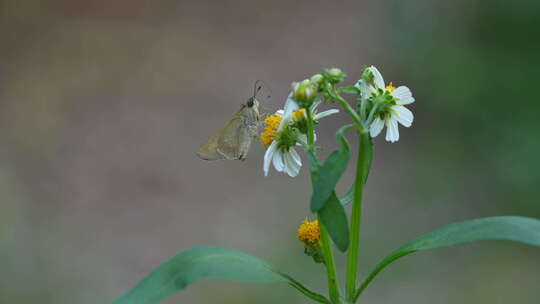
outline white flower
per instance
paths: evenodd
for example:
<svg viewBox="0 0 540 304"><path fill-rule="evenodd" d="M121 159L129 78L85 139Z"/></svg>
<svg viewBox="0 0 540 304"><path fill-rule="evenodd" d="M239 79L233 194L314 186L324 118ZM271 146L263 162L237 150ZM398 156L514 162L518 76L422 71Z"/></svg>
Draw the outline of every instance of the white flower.
<svg viewBox="0 0 540 304"><path fill-rule="evenodd" d="M264 163L263 168L265 176L267 176L271 165L279 172L283 172L292 177L296 177L299 173L302 163L301 159L294 146L307 143L307 136L292 127L300 118L308 118L304 109L300 109L299 105L292 99L292 92L287 99L284 109L276 112L269 121L265 130L260 138L273 138L266 151L264 158ZM339 112L339 110L335 109L328 110L320 113L316 113L316 109L321 102L317 101L311 105L309 110L312 114L313 120L318 120L329 115ZM277 117L282 118L278 127L273 129L269 124L274 123ZM268 140L266 140L265 144L268 144Z"/></svg>
<svg viewBox="0 0 540 304"><path fill-rule="evenodd" d="M410 127L413 121L414 117L412 112L403 105L412 104L415 101L409 88L405 86L393 87L392 83L385 87L384 79L376 67L372 66L368 68L373 73L373 83L367 84L367 90L370 95L377 95L386 93L390 95L393 100L390 106L382 109L374 119L370 126L369 132L371 137L376 137L386 125L387 129L385 140L391 142L395 142L399 140L398 122L405 127Z"/></svg>
<svg viewBox="0 0 540 304"><path fill-rule="evenodd" d="M268 148L265 154L264 159L264 172L267 177L269 170L271 162L278 173L279 172L283 172L287 173L291 177L296 177L299 173L302 164L300 156L292 146L287 149L280 148L278 140L274 140Z"/></svg>

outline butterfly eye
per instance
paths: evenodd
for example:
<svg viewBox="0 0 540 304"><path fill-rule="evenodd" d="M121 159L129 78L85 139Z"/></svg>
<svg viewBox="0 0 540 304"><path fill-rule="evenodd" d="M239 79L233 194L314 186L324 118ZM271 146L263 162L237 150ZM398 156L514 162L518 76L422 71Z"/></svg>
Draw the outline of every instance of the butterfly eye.
<svg viewBox="0 0 540 304"><path fill-rule="evenodd" d="M247 103L247 106L251 108L252 106L253 108L254 103L254 99L252 98L250 98Z"/></svg>

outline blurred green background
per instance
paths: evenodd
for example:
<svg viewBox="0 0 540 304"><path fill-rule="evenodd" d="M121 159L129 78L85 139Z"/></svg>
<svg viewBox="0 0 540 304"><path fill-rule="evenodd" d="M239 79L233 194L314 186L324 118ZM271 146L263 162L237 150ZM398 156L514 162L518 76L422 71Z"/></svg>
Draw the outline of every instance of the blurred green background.
<svg viewBox="0 0 540 304"><path fill-rule="evenodd" d="M264 79L272 89L272 99L263 106L270 112L281 107L293 81L302 79L330 66L342 67L354 81L365 63L376 65L388 81L409 86L415 95L413 128L401 130L401 142L392 145L377 137L374 165L367 189L361 252L361 271L364 275L385 254L417 236L453 221L496 215L519 215L540 218L540 131L538 90L540 78L540 2L536 0L378 1L255 1L48 0L0 0L0 303L106 303L124 292L155 267L181 250L207 243L243 251L264 258L322 293L325 287L324 271L304 256L294 231L308 213L309 183L305 168L296 180L274 173L264 179L262 171L263 149L255 142L246 162L203 162L193 152L249 97L255 79ZM383 272L365 293L361 303L540 303L540 249L503 242L486 242L421 253L405 258ZM308 303L287 285L248 285L208 281L193 286L164 303ZM344 114L327 118L318 131L320 144L333 148L335 129L348 121ZM340 190L352 181L350 171Z"/></svg>

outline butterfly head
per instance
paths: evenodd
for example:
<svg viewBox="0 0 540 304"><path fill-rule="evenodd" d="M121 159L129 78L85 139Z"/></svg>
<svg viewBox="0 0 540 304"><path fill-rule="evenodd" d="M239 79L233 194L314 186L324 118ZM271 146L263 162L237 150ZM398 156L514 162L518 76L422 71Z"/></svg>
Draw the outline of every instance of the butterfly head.
<svg viewBox="0 0 540 304"><path fill-rule="evenodd" d="M246 103L245 106L249 108L253 108L253 107L257 108L259 104L259 103L255 97L250 97Z"/></svg>

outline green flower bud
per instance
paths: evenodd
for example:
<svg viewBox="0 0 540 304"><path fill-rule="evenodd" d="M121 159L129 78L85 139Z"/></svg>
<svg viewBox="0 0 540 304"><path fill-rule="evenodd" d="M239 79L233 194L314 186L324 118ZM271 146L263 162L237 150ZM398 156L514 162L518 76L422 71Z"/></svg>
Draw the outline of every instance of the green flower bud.
<svg viewBox="0 0 540 304"><path fill-rule="evenodd" d="M294 99L303 107L307 108L315 98L317 93L316 89L313 85L309 79L305 79L301 83L293 85L293 91L294 89L293 95Z"/></svg>
<svg viewBox="0 0 540 304"><path fill-rule="evenodd" d="M363 79L368 83L372 83L374 81L374 77L373 73L370 68L367 67L363 69L362 75L362 79Z"/></svg>
<svg viewBox="0 0 540 304"><path fill-rule="evenodd" d="M312 76L310 80L313 85L319 86L324 80L324 79L323 75L320 74L316 74Z"/></svg>
<svg viewBox="0 0 540 304"><path fill-rule="evenodd" d="M345 77L346 76L341 69L337 68L331 68L325 70L325 74L327 75L328 79L331 83L336 84L343 80Z"/></svg>
<svg viewBox="0 0 540 304"><path fill-rule="evenodd" d="M341 69L337 68L332 68L328 70L328 75L331 77L337 78L340 77L344 77L344 74Z"/></svg>

